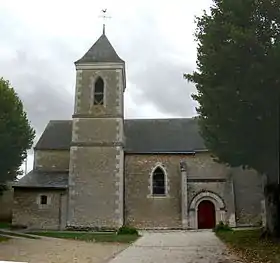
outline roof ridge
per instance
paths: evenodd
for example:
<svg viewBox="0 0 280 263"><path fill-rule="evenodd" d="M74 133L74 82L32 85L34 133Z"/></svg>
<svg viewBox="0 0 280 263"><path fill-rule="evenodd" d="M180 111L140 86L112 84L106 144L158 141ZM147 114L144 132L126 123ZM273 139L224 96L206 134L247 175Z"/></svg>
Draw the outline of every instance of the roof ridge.
<svg viewBox="0 0 280 263"><path fill-rule="evenodd" d="M194 117L178 117L174 118L137 118L133 119L133 118L124 119L126 122L126 120L131 121L146 120L144 121L149 120L193 120L196 118Z"/></svg>
<svg viewBox="0 0 280 263"><path fill-rule="evenodd" d="M66 120L61 120L63 119L59 120L49 120L49 122L72 122L72 119Z"/></svg>

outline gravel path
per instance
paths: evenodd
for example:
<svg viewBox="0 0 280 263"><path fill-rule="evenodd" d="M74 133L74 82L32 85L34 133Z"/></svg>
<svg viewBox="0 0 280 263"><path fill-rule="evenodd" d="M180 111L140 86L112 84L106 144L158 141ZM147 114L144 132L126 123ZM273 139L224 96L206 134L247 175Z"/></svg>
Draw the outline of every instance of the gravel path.
<svg viewBox="0 0 280 263"><path fill-rule="evenodd" d="M8 241L0 243L0 260L28 262L29 263L73 263L71 262L80 263L101 263L108 262L113 257L129 245L123 244L111 244L93 243L80 241L51 238L43 238L38 240L22 238L16 238Z"/></svg>
<svg viewBox="0 0 280 263"><path fill-rule="evenodd" d="M238 259L229 254L224 244L217 238L213 232L207 231L178 231L176 232L148 232L144 233L143 237L138 240L131 246L116 256L110 263L183 263L230 263L237 262L242 263Z"/></svg>

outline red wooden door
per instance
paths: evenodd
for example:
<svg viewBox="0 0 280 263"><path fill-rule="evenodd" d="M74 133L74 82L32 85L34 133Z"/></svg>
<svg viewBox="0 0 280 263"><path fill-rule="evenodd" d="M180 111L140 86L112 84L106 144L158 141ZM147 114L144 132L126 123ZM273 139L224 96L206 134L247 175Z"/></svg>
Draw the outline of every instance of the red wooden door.
<svg viewBox="0 0 280 263"><path fill-rule="evenodd" d="M216 224L215 213L215 208L214 204L210 201L206 200L200 203L198 207L198 228L201 229L210 229L214 228Z"/></svg>

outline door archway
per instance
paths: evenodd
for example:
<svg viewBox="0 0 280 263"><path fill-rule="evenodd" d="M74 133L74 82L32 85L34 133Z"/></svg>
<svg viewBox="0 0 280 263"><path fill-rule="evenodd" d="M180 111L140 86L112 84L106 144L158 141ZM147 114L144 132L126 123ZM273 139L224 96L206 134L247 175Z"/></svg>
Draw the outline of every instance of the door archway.
<svg viewBox="0 0 280 263"><path fill-rule="evenodd" d="M214 205L215 209L215 222L216 224L221 221L225 223L226 217L226 208L225 203L221 197L215 193L214 192L206 191L199 191L193 198L190 203L189 210L189 224L191 229L198 229L198 208L199 204L203 201L209 201Z"/></svg>
<svg viewBox="0 0 280 263"><path fill-rule="evenodd" d="M212 201L206 200L204 200L199 203L197 213L198 225L198 229L211 229L215 227L216 223L216 215L215 206Z"/></svg>

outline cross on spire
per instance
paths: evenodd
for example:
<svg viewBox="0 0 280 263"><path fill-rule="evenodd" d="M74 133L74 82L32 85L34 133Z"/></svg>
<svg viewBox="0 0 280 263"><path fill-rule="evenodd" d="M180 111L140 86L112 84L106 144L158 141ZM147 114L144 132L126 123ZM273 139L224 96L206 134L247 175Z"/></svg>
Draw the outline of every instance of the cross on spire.
<svg viewBox="0 0 280 263"><path fill-rule="evenodd" d="M112 18L111 17L106 15L107 9L108 8L100 10L102 11L102 13L99 17L103 18L103 35L105 35L105 25L106 19Z"/></svg>

